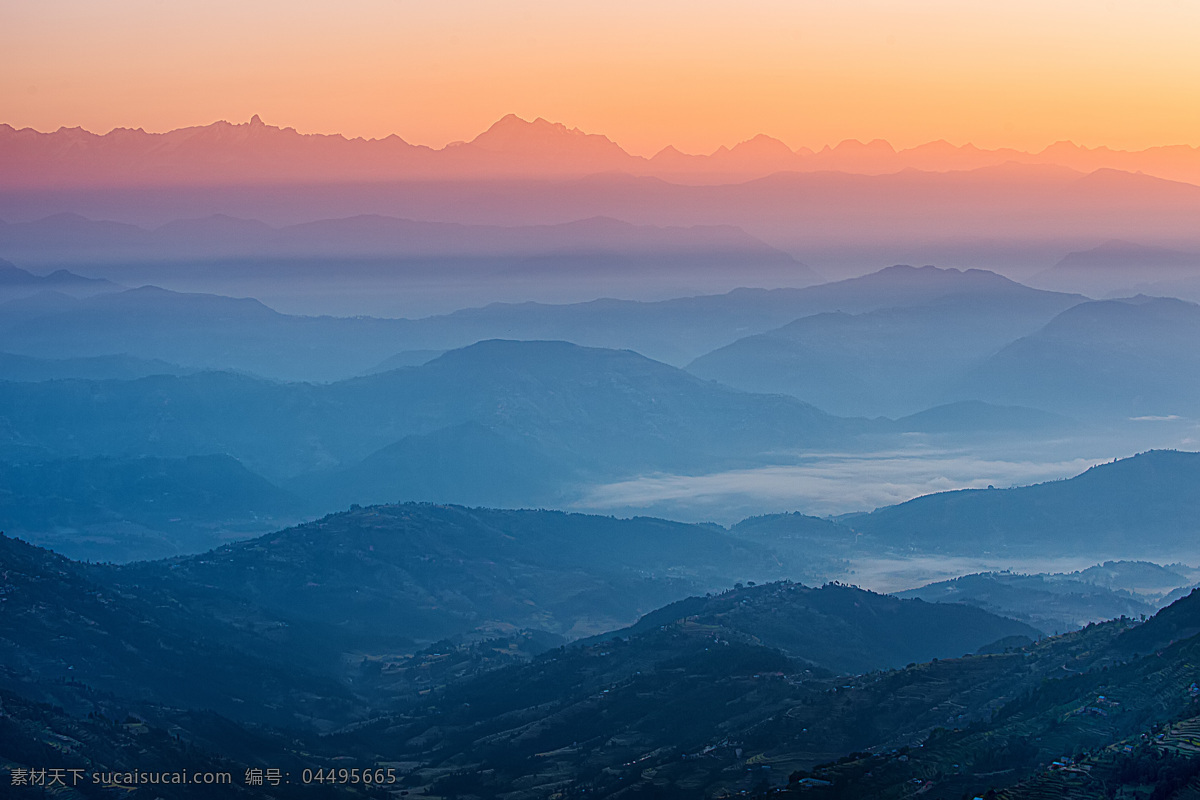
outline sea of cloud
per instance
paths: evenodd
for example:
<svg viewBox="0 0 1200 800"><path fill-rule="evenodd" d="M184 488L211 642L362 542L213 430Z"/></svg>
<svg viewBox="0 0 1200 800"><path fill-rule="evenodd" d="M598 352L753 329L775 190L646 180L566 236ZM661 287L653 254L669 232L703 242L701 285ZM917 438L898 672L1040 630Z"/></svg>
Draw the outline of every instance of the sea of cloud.
<svg viewBox="0 0 1200 800"><path fill-rule="evenodd" d="M917 448L873 453L816 453L805 456L800 463L695 475L655 473L587 488L574 505L576 510L617 514L646 514L688 521L711 521L728 524L754 514L798 511L819 517L871 510L932 493L958 489L1017 486L1072 477L1112 457L1055 459L1019 458L951 450Z"/></svg>

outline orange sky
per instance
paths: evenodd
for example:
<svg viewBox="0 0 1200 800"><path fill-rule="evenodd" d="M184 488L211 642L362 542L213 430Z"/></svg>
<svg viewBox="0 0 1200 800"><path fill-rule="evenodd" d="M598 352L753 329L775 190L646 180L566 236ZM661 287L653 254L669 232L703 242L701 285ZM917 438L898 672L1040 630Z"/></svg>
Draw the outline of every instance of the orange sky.
<svg viewBox="0 0 1200 800"><path fill-rule="evenodd" d="M905 147L944 137L952 142L1037 149L1059 139L1125 148L1200 141L1200 4L1194 0L957 2L860 0L569 2L458 0L364 0L333 3L298 0L0 0L0 122L46 130L75 125L102 132L117 126L162 130L260 114L266 122L309 131L376 137L395 132L410 142L438 145L472 137L504 114L547 118L608 135L633 153L651 154L670 142L688 152L705 152L766 132L796 147L880 137Z"/></svg>

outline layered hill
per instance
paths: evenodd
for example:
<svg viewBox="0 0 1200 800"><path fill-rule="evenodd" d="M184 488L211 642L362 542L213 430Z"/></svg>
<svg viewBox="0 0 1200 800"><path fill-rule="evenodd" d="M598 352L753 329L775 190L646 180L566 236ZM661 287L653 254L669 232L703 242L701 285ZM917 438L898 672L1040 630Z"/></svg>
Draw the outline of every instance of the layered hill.
<svg viewBox="0 0 1200 800"><path fill-rule="evenodd" d="M832 576L842 576L853 559L878 554L874 542L865 542L853 529L830 520L793 512L749 517L729 526L730 535L770 549L787 565L789 578L816 584L822 584Z"/></svg>
<svg viewBox="0 0 1200 800"><path fill-rule="evenodd" d="M1143 417L1191 416L1196 414L1200 369L1200 305L1170 298L1141 297L1085 303L1068 309L1037 331L1010 344L975 367L964 379L956 391L968 396L989 401L1032 406L1074 416Z"/></svg>
<svg viewBox="0 0 1200 800"><path fill-rule="evenodd" d="M837 673L858 673L969 653L999 640L1015 637L1037 638L1040 633L1029 626L964 604L942 604L900 599L834 583L815 589L797 584L771 584L704 598L689 598L654 611L629 628L605 634L604 639L626 638L676 624L710 633L715 638L747 636L753 643L778 650L815 667Z"/></svg>
<svg viewBox="0 0 1200 800"><path fill-rule="evenodd" d="M310 507L298 497L250 472L234 459L224 454L175 458L77 458L20 464L0 463L0 528L10 535L21 536L78 559L122 561L173 556L181 553L203 551L221 540L251 536L299 520Z"/></svg>
<svg viewBox="0 0 1200 800"><path fill-rule="evenodd" d="M1068 480L1008 489L966 490L933 494L842 520L846 524L889 545L921 551L967 554L1079 554L1144 558L1160 552L1166 558L1193 552L1200 501L1195 489L1200 479L1200 454L1174 451L1153 451L1094 467Z"/></svg>
<svg viewBox="0 0 1200 800"><path fill-rule="evenodd" d="M95 220L65 212L34 221L0 223L0 249L22 255L26 261L45 262L83 256L98 264L120 261L192 261L237 256L268 258L332 256L388 256L404 257L457 256L527 258L548 254L563 256L607 250L617 254L700 259L718 254L745 260L773 257L777 264L797 264L789 256L730 226L662 227L630 224L614 218L594 217L561 224L511 227L434 222L367 214L280 226L219 214L201 218L176 220L150 229L133 224ZM12 274L4 282L14 282L18 275Z"/></svg>
<svg viewBox="0 0 1200 800"><path fill-rule="evenodd" d="M75 274L65 269L59 269L46 275L35 274L20 268L8 261L0 258L0 300L4 302L45 292L52 292L79 297L84 297L119 290L121 287L103 278L90 278Z"/></svg>
<svg viewBox="0 0 1200 800"><path fill-rule="evenodd" d="M61 779L69 791L91 790L93 783L123 781L125 785L112 791L136 791L136 777L178 773L182 764L207 780L220 781L220 790L210 785L158 784L156 795L164 800L177 800L218 791L227 798L289 798L301 796L300 786L246 786L245 777L252 764L268 761L298 774L305 768L335 768L336 760L311 754L308 762L291 758L286 748L276 746L281 737L243 728L211 712L178 713L168 721L150 714L149 719L122 714L115 705L98 700L86 716L71 713L59 705L32 701L14 692L0 691L0 704L5 714L0 720L0 754L11 774L28 776L43 759L55 759L61 751L57 747L69 747L71 763L85 766L66 768L47 779L39 773L38 781ZM231 750L240 747L243 755L238 758ZM223 745L229 749L219 756Z"/></svg>
<svg viewBox="0 0 1200 800"><path fill-rule="evenodd" d="M188 608L179 597L121 590L96 578L105 568L85 566L8 537L0 537L0 559L5 573L3 615L0 619L0 678L8 689L26 690L45 699L77 696L75 692L54 689L52 684L73 681L132 700L229 711L247 705L276 724L285 724L297 714L346 714L351 696L335 679L317 674L310 655L297 651L285 655L276 638L261 635L245 625L230 625ZM265 697L287 698L288 710L263 702ZM39 683L48 687L41 691L30 685Z"/></svg>
<svg viewBox="0 0 1200 800"><path fill-rule="evenodd" d="M452 636L529 628L573 636L595 632L648 611L694 586L712 588L744 576L770 574L777 569L765 549L739 541L714 526L689 525L648 518L627 520L544 511L509 511L415 504L361 508L200 555L166 562L138 563L104 571L107 580L160 589L214 610L233 602L240 612L219 611L233 622L242 612L282 620L298 630L307 625L334 626L341 631L338 642L325 650L391 647L401 651L415 641L432 642Z"/></svg>
<svg viewBox="0 0 1200 800"><path fill-rule="evenodd" d="M1016 574L1009 572L969 574L896 594L903 598L918 598L931 602L967 604L1025 622L1048 634L1056 634L1082 627L1087 624L1124 616L1135 617L1152 615L1158 607L1148 598L1137 596L1130 592L1105 588L1070 575ZM1180 585L1187 582L1180 577Z"/></svg>
<svg viewBox="0 0 1200 800"><path fill-rule="evenodd" d="M790 790L804 796L823 798L839 796L891 798L910 797L914 790L931 797L989 796L1014 800L1050 797L1073 798L1146 794L1179 800L1193 795L1200 762L1191 743L1198 725L1193 663L1200 645L1194 636L1173 641L1158 634L1157 616L1141 626L1127 627L1114 637L1094 631L1081 634L1121 660L1102 665L1083 657L1061 665L1062 675L1031 688L990 715L990 719L956 720L924 737L919 747L856 753L813 769L792 772ZM1160 612L1161 617L1196 618L1195 595ZM1152 656L1128 658L1128 643L1144 634L1156 652ZM1026 649L1024 661L1030 663L1047 652L1036 647Z"/></svg>
<svg viewBox="0 0 1200 800"><path fill-rule="evenodd" d="M352 504L417 500L515 506L566 506L589 485L655 471L679 472L748 467L779 461L780 453L857 444L859 437L887 433L885 423L834 417L791 397L746 394L627 351L585 348L563 342L491 340L446 353L424 364L325 385L277 382L226 372L150 376L133 380L63 380L0 383L0 460L31 476L39 463L110 458L123 464L146 465L145 458L180 461L195 456L223 456L230 469L247 470L246 486L272 483L296 494L301 514L317 515ZM243 513L219 519L196 513L181 491L162 496L153 533L133 491L151 487L131 482L128 513L111 521L133 523L132 529L88 532L56 524L51 513L37 527L23 509L48 508L43 485L18 480L11 487L12 526L39 543L71 548L74 533L90 544L66 552L91 558L157 557L180 551L162 548L181 518L200 526L225 524L229 533L248 531ZM265 493L249 531L281 513ZM86 484L63 502L95 509ZM199 491L211 491L225 479L197 473ZM73 519L96 524L107 515L95 511ZM213 527L207 547L223 540Z"/></svg>
<svg viewBox="0 0 1200 800"><path fill-rule="evenodd" d="M953 289L929 303L887 308L860 314L836 312L803 317L774 330L744 338L705 355L688 365L689 372L750 391L787 393L826 408L836 408L852 414L899 416L936 405L970 368L1018 338L1035 331L1084 299L1080 296L1036 291L989 272L967 271Z"/></svg>
<svg viewBox="0 0 1200 800"><path fill-rule="evenodd" d="M400 348L405 323L389 320L304 317L279 314L256 300L201 294L182 294L149 286L103 295L83 300L37 296L10 304L12 313L0 326L0 340L10 353L38 358L67 359L124 356L183 365L192 369L234 369L287 379L331 380L364 371Z"/></svg>
<svg viewBox="0 0 1200 800"><path fill-rule="evenodd" d="M1141 625L1124 619L1030 644L1027 627L966 606L898 600L835 584L818 590L780 582L691 598L654 611L629 629L513 662L503 639L462 649L443 641L420 653L391 650L408 618L394 612L377 621L359 610L402 601L398 586L436 585L435 575L520 564L553 568L549 544L574 543L569 561L603 569L626 545L673 538L661 522L566 518L561 515L410 506L364 510L194 558L116 568L78 565L9 539L0 539L0 556L10 577L2 635L12 644L0 677L26 697L4 694L6 735L0 754L18 766L29 762L36 730L79 734L78 750L101 765L114 761L113 746L137 732L150 755L172 752L160 730L175 731L204 763L327 763L334 754L368 764L398 764L396 791L532 798L570 786L594 796L687 796L728 792L759 796L786 791L812 796L905 797L918 787L932 798L1035 789L1078 762L1077 781L1107 769L1104 753L1135 754L1142 745L1163 751L1185 743L1193 704L1199 595L1186 597ZM122 727L71 721L61 712L29 702L27 695L50 696L74 708L138 713ZM197 665L234 700L203 696L179 678ZM294 709L286 736L270 728L286 716L253 691L265 689ZM929 647L938 659L897 669L877 669ZM250 728L191 710L207 702L255 725ZM348 643L375 638L373 653L334 658ZM980 656L956 655L995 633L1004 635ZM427 566L400 585L393 569L421 562ZM333 575L343 575L369 597L335 587ZM718 535L710 527L674 526L689 536ZM166 623L188 626L189 641L170 636ZM631 537L618 547L604 547L622 526ZM481 548L482 561L471 563L460 555ZM206 652L191 665L182 662L199 646ZM838 666L867 672L837 676ZM552 588L522 581L534 593ZM397 690L414 683L421 693Z"/></svg>
<svg viewBox="0 0 1200 800"><path fill-rule="evenodd" d="M778 574L769 554L716 528L648 519L623 520L537 511L498 511L424 504L358 509L193 557L125 565L81 564L9 537L0 537L0 560L5 576L1 676L7 686L44 685L41 697L57 697L54 683L71 680L131 700L222 711L245 719L267 714L279 725L304 714L348 720L361 714L344 705L355 693L345 682L355 674L362 654L411 654L425 644L452 637L482 638L526 628L575 638L618 626L689 592L727 585L737 578Z"/></svg>
<svg viewBox="0 0 1200 800"><path fill-rule="evenodd" d="M994 405L977 400L964 400L936 406L898 419L897 423L904 431L951 435L969 435L977 433L996 433L1029 434L1033 432L1063 432L1075 427L1073 421L1064 416L1027 407Z"/></svg>
<svg viewBox="0 0 1200 800"><path fill-rule="evenodd" d="M425 434L474 422L558 459L568 454L579 469L627 471L652 465L673 470L698 460L751 459L765 449L836 441L841 435L870 428L866 423L833 417L791 398L748 394L714 384L631 352L578 347L564 342L520 342L493 340L445 354L427 364L326 385L276 383L242 375L212 372L181 376L157 376L131 381L68 381L0 384L0 403L9 422L4 452L28 458L33 452L94 456L106 453L169 456L224 451L269 477L292 476L319 468L349 465L407 436ZM68 432L60 426L64 418L78 422Z"/></svg>
<svg viewBox="0 0 1200 800"><path fill-rule="evenodd" d="M843 586L811 591L771 584L689 602L646 619L646 629L628 636L546 653L527 665L509 667L439 690L437 707L422 715L386 718L337 739L343 747L368 746L376 752L401 752L418 763L405 785L434 793L509 794L534 798L568 784L598 796L687 796L728 793L764 797L789 789L808 796L901 797L928 783L935 797L960 797L964 791L1011 784L1032 773L1075 736L1090 743L1117 740L1156 715L1169 712L1157 699L1187 695L1186 678L1178 672L1196 645L1169 660L1143 659L1119 678L1131 709L1109 725L1074 710L1094 705L1100 684L1113 688L1112 667L1126 657L1117 643L1132 624L1117 622L984 656L955 658L834 680L724 623L751 621L763 597L767 620L783 622L793 606L780 595L823 592L857 601L855 612L868 615L875 605L870 595ZM698 609L715 609L724 599L739 610L715 617L691 616ZM1016 745L1022 733L1031 737L1023 749Z"/></svg>
<svg viewBox="0 0 1200 800"><path fill-rule="evenodd" d="M1022 319L1036 318L1072 297L1027 289L987 271L894 266L865 276L798 289L749 289L653 302L610 299L564 304L527 303L493 304L420 319L393 319L350 317L312 317L281 314L253 300L165 291L151 286L83 301L47 294L5 304L0 343L9 352L44 358L80 358L120 354L201 368L236 369L284 379L331 380L365 372L398 352L417 350L445 351L493 338L563 340L586 346L627 349L679 366L740 339L784 326L802 317L839 312L855 316L887 309L893 318L919 320L918 306L947 307L942 317L974 300L981 305L993 300ZM1021 330L1017 321L993 326ZM994 320L998 312L984 309L984 318Z"/></svg>

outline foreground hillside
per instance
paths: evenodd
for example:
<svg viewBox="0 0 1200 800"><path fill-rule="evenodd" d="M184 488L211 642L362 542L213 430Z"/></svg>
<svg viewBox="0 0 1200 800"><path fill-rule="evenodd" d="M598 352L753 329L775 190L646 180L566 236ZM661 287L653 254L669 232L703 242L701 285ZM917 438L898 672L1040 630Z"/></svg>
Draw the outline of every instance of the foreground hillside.
<svg viewBox="0 0 1200 800"><path fill-rule="evenodd" d="M933 798L956 798L962 795L1012 798L1067 797L1131 797L1182 798L1195 796L1200 758L1190 738L1200 724L1196 663L1200 650L1194 627L1200 616L1200 595L1192 594L1143 625L1124 630L1104 643L1099 650L1116 660L1100 666L1089 654L1064 666L1065 675L1032 687L985 719L933 731L918 748L899 753L863 753L812 771L794 773L790 788L808 797L907 797L916 789ZM1183 618L1192 629L1190 637L1178 628ZM1038 656L1036 648L1026 651L1026 659Z"/></svg>
<svg viewBox="0 0 1200 800"><path fill-rule="evenodd" d="M371 681L361 665L402 664L426 648L503 638L520 655L619 627L687 594L728 585L741 577L770 575L779 568L769 551L716 528L647 519L625 520L537 511L500 511L411 504L360 509L193 557L125 565L81 564L7 537L0 540L6 579L4 637L12 646L1 662L14 686L35 685L46 700L64 697L54 681L77 681L129 699L206 708L244 719L295 719L320 728L362 716L351 704L386 705L409 693L411 681ZM734 599L694 599L717 623L825 671L854 671L967 652L1004 637L1039 635L1028 626L977 609L903 601L848 589L809 590L798 586L784 593L748 589ZM281 697L288 697L291 717L279 718ZM654 613L673 620L674 605ZM488 660L486 649L466 658Z"/></svg>
<svg viewBox="0 0 1200 800"><path fill-rule="evenodd" d="M812 791L814 797L905 797L919 784L930 797L957 798L993 788L1024 798L1064 753L1081 764L1129 741L1155 747L1156 726L1194 716L1191 685L1200 679L1200 594L1186 596L1141 624L1127 617L1048 639L1027 625L968 605L901 600L834 583L818 590L782 581L664 602L704 583L728 585L730 572L761 566L765 551L715 526L410 504L361 509L194 557L121 566L80 564L9 538L0 539L0 572L4 577L0 686L6 717L0 765L31 765L47 736L70 738L72 758L93 770L129 763L121 751L130 734L143 736L148 759L244 768L275 765L298 770L339 764L396 769L394 790L440 797L720 797L729 792ZM842 529L816 519L767 517L746 522L744 533L783 529L836 538ZM1133 569L1107 565L1079 575L1103 583ZM336 795L383 796L374 788L330 786ZM610 631L580 642L567 639L606 625ZM650 611L625 629L614 621Z"/></svg>
<svg viewBox="0 0 1200 800"><path fill-rule="evenodd" d="M137 686L137 698L214 709L246 718L273 717L282 697L290 697L288 714L348 719L359 713L344 704L355 694L344 684L346 654L405 655L448 637L476 639L533 629L553 643L618 627L667 602L753 575L768 575L777 568L765 549L735 539L717 528L646 519L625 520L550 512L474 510L447 506L407 505L360 509L189 558L118 566L75 562L8 537L0 538L0 557L5 577L2 666L19 685L32 681L56 698L53 681L74 680L123 696Z"/></svg>
<svg viewBox="0 0 1200 800"><path fill-rule="evenodd" d="M438 796L543 797L557 792L604 797L720 797L743 792L764 795L784 789L815 797L907 797L917 788L933 797L957 799L1032 780L1053 761L1136 737L1191 707L1197 640L1174 641L1176 631L1119 621L989 655L969 656L833 680L729 628L690 615L621 639L545 654L528 666L507 668L446 689L425 712L381 720L342 739L415 762L408 784ZM1171 613L1197 620L1196 598L1178 602Z"/></svg>

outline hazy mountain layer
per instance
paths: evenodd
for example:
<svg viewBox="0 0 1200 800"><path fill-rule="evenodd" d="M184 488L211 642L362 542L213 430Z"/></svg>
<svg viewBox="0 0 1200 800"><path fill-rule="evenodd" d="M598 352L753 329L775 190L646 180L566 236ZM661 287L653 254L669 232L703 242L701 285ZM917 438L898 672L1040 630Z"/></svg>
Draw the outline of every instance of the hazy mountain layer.
<svg viewBox="0 0 1200 800"><path fill-rule="evenodd" d="M1144 284L1200 277L1200 253L1187 252L1164 247L1150 246L1119 240L1109 240L1087 250L1071 252L1053 266L1033 277L1032 281L1037 285L1051 288L1066 287L1076 291L1085 291L1096 296L1111 296L1112 292Z"/></svg>
<svg viewBox="0 0 1200 800"><path fill-rule="evenodd" d="M101 457L0 465L0 529L76 559L119 561L165 557L206 550L229 539L246 538L303 518L309 504L252 473L228 455L211 455L166 459L150 457L124 458Z"/></svg>
<svg viewBox="0 0 1200 800"><path fill-rule="evenodd" d="M31 221L64 212L155 227L178 220L222 214L282 226L315 220L374 215L442 223L510 226L555 225L602 217L658 227L733 226L827 275L855 275L887 263L938 263L999 269L1025 275L1044 270L1066 255L1114 238L1197 250L1194 220L1200 205L1200 187L1105 168L1086 174L1060 168L1009 164L963 172L902 171L883 175L859 175L836 172L781 172L747 182L710 186L683 185L654 178L611 173L564 180L497 179L430 181L171 186L11 189L0 191L0 219ZM656 275L647 273L616 284L622 293L635 291Z"/></svg>
<svg viewBox="0 0 1200 800"><path fill-rule="evenodd" d="M607 300L573 304L495 304L422 319L304 317L277 313L254 300L171 292L149 287L79 302L66 297L41 295L6 305L0 328L0 345L14 353L51 358L128 355L202 368L237 369L283 379L331 380L365 372L400 351L454 349L492 338L564 340L583 345L633 350L677 366L744 337L777 328L805 316L842 311L849 314L947 303L952 296L965 295L1003 305L984 315L995 327L1017 331L995 349L1039 325L1047 308L1065 308L1067 296L1029 290L990 272L896 266L862 277L802 289L738 290L732 292L655 302ZM996 321L1003 308L1017 316L1013 322ZM936 324L923 326L925 337L936 335ZM891 311L892 315L913 317L916 311ZM331 266L324 262L313 266L328 271Z"/></svg>
<svg viewBox="0 0 1200 800"><path fill-rule="evenodd" d="M850 414L896 416L921 410L942 401L967 370L1016 339L1034 331L1083 299L1077 295L1052 294L1029 289L988 272L961 282L970 285L927 304L884 309L856 315L837 312L804 317L775 330L742 339L699 358L687 367L695 374L751 391L787 393L826 408L836 408Z"/></svg>
<svg viewBox="0 0 1200 800"><path fill-rule="evenodd" d="M0 353L0 373L6 381L39 381L69 379L87 379L94 380L117 379L125 380L164 374L182 374L192 371L161 360L142 359L123 355L116 355L58 359L46 359Z"/></svg>
<svg viewBox="0 0 1200 800"><path fill-rule="evenodd" d="M969 437L973 435L1006 432L1017 435L1027 435L1038 432L1065 432L1077 427L1078 423L1064 416L1022 406L999 406L976 400L965 400L937 406L897 419L898 426L904 431L946 435L948 437Z"/></svg>
<svg viewBox="0 0 1200 800"><path fill-rule="evenodd" d="M1200 453L1154 451L1095 467L1072 479L1010 489L966 490L933 494L866 514L844 518L843 523L890 546L923 552L1008 554L1023 553L1054 554L1085 553L1095 557L1122 555L1141 559L1159 552L1168 558L1191 551L1191 545L1200 523Z"/></svg>
<svg viewBox="0 0 1200 800"><path fill-rule="evenodd" d="M778 569L765 549L736 540L719 528L647 519L626 520L538 511L502 511L408 504L354 510L283 532L167 564L129 565L113 573L123 581L155 584L180 596L196 594L203 599L213 586L221 589L204 603L219 603L230 597L295 625L328 624L342 627L341 648L361 648L422 639L427 641L477 631L535 628L560 633L594 632L645 612L693 586L716 587L748 574L770 574Z"/></svg>
<svg viewBox="0 0 1200 800"><path fill-rule="evenodd" d="M1200 305L1175 299L1138 297L1126 299L1085 303L1066 310L1039 330L1008 345L972 370L959 389L961 395L1002 403L1029 405L1066 414L1102 416L1111 418L1185 416L1194 417L1200 409Z"/></svg>
<svg viewBox="0 0 1200 800"><path fill-rule="evenodd" d="M601 216L562 224L518 227L433 222L376 215L359 215L274 227L262 222L223 215L173 221L152 229L124 223L94 220L75 214L57 214L36 221L0 223L0 250L24 263L40 265L74 261L109 270L126 270L138 263L155 263L155 274L169 274L168 265L183 261L194 271L200 262L215 264L224 259L308 262L321 257L391 258L399 262L383 269L403 272L405 260L419 264L421 259L464 259L465 272L487 272L487 261L518 274L524 262L532 272L532 259L559 259L567 270L573 257L607 254L635 263L658 262L664 267L676 260L696 268L769 266L792 269L798 279L805 268L791 257L732 226L661 227L632 224ZM3 284L15 282L11 264ZM52 283L74 277L66 273L58 273Z"/></svg>
<svg viewBox="0 0 1200 800"><path fill-rule="evenodd" d="M149 284L182 291L256 297L273 307L310 314L421 316L501 299L586 300L607 294L656 298L729 290L742 285L805 286L819 281L817 275L794 258L730 225L684 226L634 225L604 216L551 225L509 226L433 222L367 214L274 227L258 221L221 215L171 221L152 230L122 223L94 221L75 214L56 214L38 221L0 224L0 252L29 268L46 270L67 268L134 286Z"/></svg>
<svg viewBox="0 0 1200 800"><path fill-rule="evenodd" d="M36 275L18 267L6 260L0 258L0 301L7 301L36 294L42 292L57 292L73 296L84 297L117 290L122 288L103 278L87 278L62 269L57 270L47 275ZM5 224L0 220L0 232Z"/></svg>
<svg viewBox="0 0 1200 800"><path fill-rule="evenodd" d="M1109 589L1061 574L1049 575L1043 574L1025 575L1005 572L974 574L936 583L896 594L904 598L919 598L930 602L963 603L1028 623L1047 634L1056 634L1079 628L1090 623L1126 616L1135 617L1153 614L1158 606L1149 598L1140 597L1129 592ZM1181 578L1180 585L1188 582Z"/></svg>
<svg viewBox="0 0 1200 800"><path fill-rule="evenodd" d="M114 454L176 457L198 453L226 452L271 479L348 466L407 436L423 435L473 422L575 470L612 474L642 469L681 469L725 463L754 463L764 452L830 443L876 426L833 417L791 398L747 394L714 384L630 352L582 348L567 343L490 341L448 353L420 367L402 369L328 385L283 384L227 373L151 377L134 381L19 383L0 383L0 406L8 423L2 452L20 459Z"/></svg>

